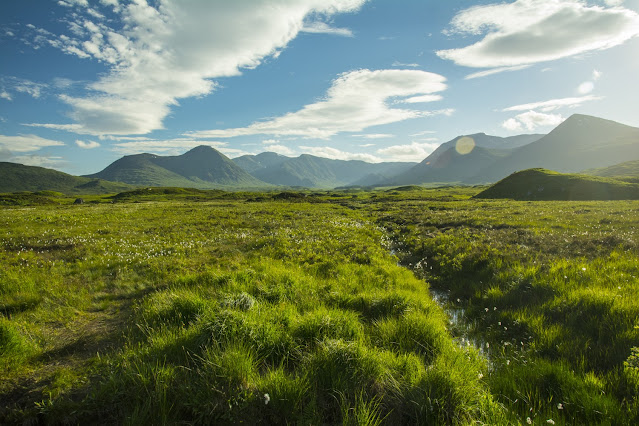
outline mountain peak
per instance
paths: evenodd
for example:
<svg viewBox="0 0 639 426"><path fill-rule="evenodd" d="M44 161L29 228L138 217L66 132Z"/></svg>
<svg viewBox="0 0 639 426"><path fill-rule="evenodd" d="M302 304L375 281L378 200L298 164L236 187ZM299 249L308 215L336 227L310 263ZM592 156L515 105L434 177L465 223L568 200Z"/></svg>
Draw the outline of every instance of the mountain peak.
<svg viewBox="0 0 639 426"><path fill-rule="evenodd" d="M219 151L212 147L208 145L199 145L186 152L186 153L182 155L189 155L196 154L198 155L215 153L216 154L222 155Z"/></svg>

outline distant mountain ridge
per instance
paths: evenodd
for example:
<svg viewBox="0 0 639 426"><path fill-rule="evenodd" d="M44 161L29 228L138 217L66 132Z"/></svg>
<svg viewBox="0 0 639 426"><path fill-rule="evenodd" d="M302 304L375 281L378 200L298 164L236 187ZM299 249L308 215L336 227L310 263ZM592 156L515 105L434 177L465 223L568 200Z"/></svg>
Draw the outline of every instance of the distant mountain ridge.
<svg viewBox="0 0 639 426"><path fill-rule="evenodd" d="M478 133L474 134L459 136L441 145L421 162L405 172L396 176L384 183L386 185L397 185L418 184L439 182L444 183L461 182L475 175L501 158L507 157L513 150L536 141L545 135L535 134L520 135L506 138ZM460 148L458 152L458 144L471 143L466 149L471 149L467 154Z"/></svg>
<svg viewBox="0 0 639 426"><path fill-rule="evenodd" d="M152 154L141 154L126 156L117 160L100 172L87 176L122 182L140 186L165 186L188 187L203 189L232 188L265 188L271 186L255 178L238 166L231 160L223 154L211 147L202 145L194 148L180 156L160 156Z"/></svg>
<svg viewBox="0 0 639 426"><path fill-rule="evenodd" d="M467 183L494 182L507 176L514 172L531 168L543 168L565 173L574 173L585 169L605 167L630 160L639 159L639 128L624 125L613 121L591 116L579 114L574 114L541 139L516 149L509 156L502 158L466 180Z"/></svg>
<svg viewBox="0 0 639 426"><path fill-rule="evenodd" d="M332 188L351 185L365 186L374 184L377 180L398 174L412 167L416 163L398 162L370 163L357 160L339 160L324 158L306 154L294 158L286 157L272 153L263 153L255 156L247 156L239 157L233 160L250 172L255 177L265 182L277 185L297 187L322 188Z"/></svg>

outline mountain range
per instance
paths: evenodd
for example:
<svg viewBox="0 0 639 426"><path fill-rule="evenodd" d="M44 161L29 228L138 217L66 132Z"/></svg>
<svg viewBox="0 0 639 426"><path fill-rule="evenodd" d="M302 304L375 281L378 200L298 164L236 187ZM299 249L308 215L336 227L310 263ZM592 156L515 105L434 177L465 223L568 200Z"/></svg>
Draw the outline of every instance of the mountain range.
<svg viewBox="0 0 639 426"><path fill-rule="evenodd" d="M266 190L284 187L331 188L350 186L365 187L434 184L480 184L496 182L516 171L533 168L549 169L564 173L572 173L588 169L595 175L607 176L622 173L628 177L636 176L637 162L610 168L625 161L639 160L639 129L596 117L574 114L546 135L530 134L503 138L482 133L460 136L444 143L420 163L387 162L377 163L328 159L306 154L293 158L269 152L231 159L209 146L199 146L179 156L161 156L149 153L125 156L114 162L100 172L82 177L76 177L52 170L0 162L0 192L21 191L55 190L68 193L112 192L137 187L167 186L206 189L245 189Z"/></svg>

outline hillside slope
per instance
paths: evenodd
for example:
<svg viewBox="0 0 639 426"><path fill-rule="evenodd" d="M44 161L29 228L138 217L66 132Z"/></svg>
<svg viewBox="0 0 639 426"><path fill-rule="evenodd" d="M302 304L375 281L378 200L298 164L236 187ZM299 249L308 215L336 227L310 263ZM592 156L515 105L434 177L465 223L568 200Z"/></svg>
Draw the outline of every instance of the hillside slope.
<svg viewBox="0 0 639 426"><path fill-rule="evenodd" d="M33 192L40 191L55 191L67 194L100 194L120 192L132 189L132 186L123 183L85 177L78 177L54 170L46 168L7 162L0 162L0 193L9 192L29 191Z"/></svg>
<svg viewBox="0 0 639 426"><path fill-rule="evenodd" d="M639 199L639 185L602 177L596 177L578 174L564 174L544 169L530 169L517 172L507 177L475 196L475 198L487 198L523 200L621 200L630 199L635 200Z"/></svg>
<svg viewBox="0 0 639 426"><path fill-rule="evenodd" d="M616 179L635 183L639 183L639 160L632 161L628 161L607 167L585 170L580 173L591 175L606 177L612 177Z"/></svg>

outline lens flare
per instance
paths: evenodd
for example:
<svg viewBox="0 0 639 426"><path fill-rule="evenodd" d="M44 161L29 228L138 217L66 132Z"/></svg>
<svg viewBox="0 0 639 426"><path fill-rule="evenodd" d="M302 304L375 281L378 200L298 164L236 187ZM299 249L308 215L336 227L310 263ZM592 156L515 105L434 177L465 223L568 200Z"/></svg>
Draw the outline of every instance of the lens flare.
<svg viewBox="0 0 639 426"><path fill-rule="evenodd" d="M456 143L455 149L459 154L464 155L468 154L472 152L475 146L475 142L473 138L465 136L465 137L460 138Z"/></svg>

